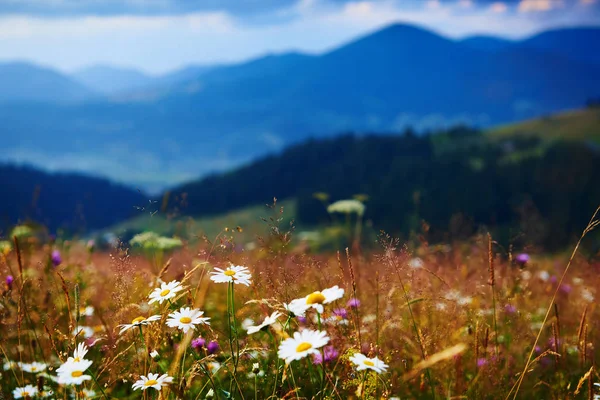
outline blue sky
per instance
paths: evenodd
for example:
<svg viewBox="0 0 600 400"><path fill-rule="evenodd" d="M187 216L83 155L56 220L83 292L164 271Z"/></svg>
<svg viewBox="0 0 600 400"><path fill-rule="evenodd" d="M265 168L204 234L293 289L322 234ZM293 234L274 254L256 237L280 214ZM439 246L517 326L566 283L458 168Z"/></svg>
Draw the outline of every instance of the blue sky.
<svg viewBox="0 0 600 400"><path fill-rule="evenodd" d="M395 22L418 24L448 36L457 38L482 33L512 38L523 37L548 28L583 25L600 25L600 0L368 0L362 1L334 0L30 0L0 0L0 60L26 60L68 71L96 64L138 68L148 73L159 74L190 64L208 64L239 61L268 53L294 50L312 53L324 52L356 37Z"/></svg>

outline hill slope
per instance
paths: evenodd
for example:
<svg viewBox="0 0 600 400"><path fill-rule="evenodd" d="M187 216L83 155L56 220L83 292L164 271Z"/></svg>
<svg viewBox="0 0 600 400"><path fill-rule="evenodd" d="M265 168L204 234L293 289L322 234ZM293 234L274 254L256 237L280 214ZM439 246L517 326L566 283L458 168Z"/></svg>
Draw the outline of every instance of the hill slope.
<svg viewBox="0 0 600 400"><path fill-rule="evenodd" d="M144 74L138 70L132 69L116 68L108 66L97 65L92 67L81 69L72 74L72 77L85 86L99 93L108 94L112 94L137 89L149 85L153 82L153 78Z"/></svg>
<svg viewBox="0 0 600 400"><path fill-rule="evenodd" d="M95 93L67 76L48 68L45 68L22 62L13 62L9 63L0 63L0 102L4 103L9 102L38 102L61 103L76 102L94 97Z"/></svg>
<svg viewBox="0 0 600 400"><path fill-rule="evenodd" d="M33 221L43 224L53 233L58 229L65 229L71 233L79 233L92 229L102 228L131 217L137 213L135 206L145 206L148 202L147 197L137 191L117 185L103 179L68 173L51 174L28 167L19 167L8 165L0 165L0 185L3 189L3 195L0 199L0 236L12 225L20 222Z"/></svg>
<svg viewBox="0 0 600 400"><path fill-rule="evenodd" d="M491 129L489 133L492 138L497 139L512 137L535 137L544 140L579 140L592 141L600 143L600 108L595 107L586 109L570 111L513 124L501 126Z"/></svg>

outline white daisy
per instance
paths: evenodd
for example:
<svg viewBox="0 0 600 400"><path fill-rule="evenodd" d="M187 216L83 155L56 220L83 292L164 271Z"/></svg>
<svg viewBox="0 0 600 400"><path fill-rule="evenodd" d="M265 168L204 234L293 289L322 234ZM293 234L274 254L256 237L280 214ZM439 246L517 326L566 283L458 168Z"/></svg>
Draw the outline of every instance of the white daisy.
<svg viewBox="0 0 600 400"><path fill-rule="evenodd" d="M249 326L246 328L248 334L252 334L257 332L268 326L272 325L277 322L277 318L278 318L282 315L280 312L276 311L271 314L271 315L266 317L265 319L260 325L256 326Z"/></svg>
<svg viewBox="0 0 600 400"><path fill-rule="evenodd" d="M74 360L72 361L78 362L84 360L86 354L87 354L88 350L87 346L83 343L79 343L77 348L75 349L73 353L73 357L69 357L69 360Z"/></svg>
<svg viewBox="0 0 600 400"><path fill-rule="evenodd" d="M344 293L344 289L339 288L336 284L336 286L320 291L316 291L303 298L293 300L284 307L297 316L303 316L308 309L312 307L320 313L324 313L323 304L328 304L343 297Z"/></svg>
<svg viewBox="0 0 600 400"><path fill-rule="evenodd" d="M294 333L293 338L288 338L281 342L278 351L278 357L284 359L287 365L294 360L298 360L310 355L319 353L318 349L329 343L329 338L324 331L304 330L303 331Z"/></svg>
<svg viewBox="0 0 600 400"><path fill-rule="evenodd" d="M6 371L13 369L15 369L19 367L19 363L18 362L10 361L6 361L3 365L3 370Z"/></svg>
<svg viewBox="0 0 600 400"><path fill-rule="evenodd" d="M87 306L83 308L80 308L80 316L90 317L93 316L94 312L94 307L90 306Z"/></svg>
<svg viewBox="0 0 600 400"><path fill-rule="evenodd" d="M133 384L132 387L135 390L139 389L144 390L149 388L153 388L160 391L162 387L167 385L165 384L172 383L174 377L171 377L166 374L164 374L159 377L159 374L149 373L147 377L145 376L140 376L140 379Z"/></svg>
<svg viewBox="0 0 600 400"><path fill-rule="evenodd" d="M207 321L211 318L203 317L204 312L197 309L192 309L188 307L183 307L179 310L169 314L169 319L167 319L166 324L170 327L175 327L182 330L185 334L196 325L201 324L211 324Z"/></svg>
<svg viewBox="0 0 600 400"><path fill-rule="evenodd" d="M94 329L90 327L86 326L78 326L72 331L73 336L76 336L81 339L87 339L93 337L94 333Z"/></svg>
<svg viewBox="0 0 600 400"><path fill-rule="evenodd" d="M158 315L154 315L149 317L144 317L140 316L132 320L131 324L125 324L117 325L122 328L118 334L122 334L126 331L130 329L138 326L147 325L154 321L160 320L162 316Z"/></svg>
<svg viewBox="0 0 600 400"><path fill-rule="evenodd" d="M31 363L23 363L21 364L21 368L23 371L36 374L42 372L47 369L47 365L44 363L37 362L33 362Z"/></svg>
<svg viewBox="0 0 600 400"><path fill-rule="evenodd" d="M174 280L168 283L162 283L160 288L156 288L150 293L149 297L150 301L149 302L150 304L157 301L161 304L166 300L176 297L177 293L184 289L180 282Z"/></svg>
<svg viewBox="0 0 600 400"><path fill-rule="evenodd" d="M236 284L242 284L248 286L251 284L251 275L247 267L241 266L236 266L232 265L224 270L216 267L214 268L216 272L211 272L210 278L213 282L218 283L228 283L232 282Z"/></svg>
<svg viewBox="0 0 600 400"><path fill-rule="evenodd" d="M91 375L85 375L84 371L91 366L92 362L88 360L82 359L79 362L69 357L68 361L63 364L57 369L58 379L58 384L74 385L78 385L82 384L85 380L91 380Z"/></svg>
<svg viewBox="0 0 600 400"><path fill-rule="evenodd" d="M27 385L24 387L19 387L13 390L13 396L15 399L26 398L32 398L38 393L38 389L35 386L31 385Z"/></svg>
<svg viewBox="0 0 600 400"><path fill-rule="evenodd" d="M364 355L359 353L355 353L350 359L357 367L356 370L359 371L369 369L373 370L378 373L382 373L386 371L389 366L383 362L376 357L374 358L369 358Z"/></svg>

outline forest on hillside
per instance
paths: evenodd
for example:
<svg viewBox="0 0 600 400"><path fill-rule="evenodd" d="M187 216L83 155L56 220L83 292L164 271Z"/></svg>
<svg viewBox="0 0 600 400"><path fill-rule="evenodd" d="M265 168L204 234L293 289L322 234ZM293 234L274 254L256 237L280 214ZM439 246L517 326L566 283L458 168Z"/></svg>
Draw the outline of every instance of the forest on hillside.
<svg viewBox="0 0 600 400"><path fill-rule="evenodd" d="M405 237L412 232L421 232L426 225L430 241L453 240L469 237L483 227L494 232L497 237L511 242L525 236L529 244L551 248L563 247L576 239L600 200L600 149L596 143L581 141L563 141L547 142L535 137L515 137L493 140L478 131L463 126L445 131L419 136L409 130L400 135L346 135L326 140L312 140L289 148L282 153L264 158L240 169L223 174L216 174L178 188L168 194L171 210L186 215L210 215L254 204L264 204L274 197L281 199L297 198L297 222L311 225L330 221L322 199L314 193L326 194L330 202L359 195L366 200L365 218L375 228Z"/></svg>

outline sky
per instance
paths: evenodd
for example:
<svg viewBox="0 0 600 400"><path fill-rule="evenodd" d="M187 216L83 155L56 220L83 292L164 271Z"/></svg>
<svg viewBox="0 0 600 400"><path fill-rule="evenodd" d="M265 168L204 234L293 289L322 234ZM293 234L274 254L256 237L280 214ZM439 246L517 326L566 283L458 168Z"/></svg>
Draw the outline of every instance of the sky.
<svg viewBox="0 0 600 400"><path fill-rule="evenodd" d="M162 74L190 64L207 65L240 61L270 53L297 51L315 54L324 52L392 23L408 23L420 25L449 37L458 38L476 34L488 34L509 38L521 38L546 29L569 26L600 26L600 0L370 0L360 1L338 0L45 0L0 0L0 61L18 60L34 62L68 72L98 64L135 68L150 74Z"/></svg>

